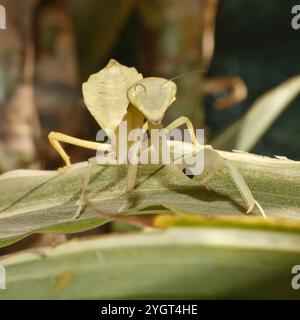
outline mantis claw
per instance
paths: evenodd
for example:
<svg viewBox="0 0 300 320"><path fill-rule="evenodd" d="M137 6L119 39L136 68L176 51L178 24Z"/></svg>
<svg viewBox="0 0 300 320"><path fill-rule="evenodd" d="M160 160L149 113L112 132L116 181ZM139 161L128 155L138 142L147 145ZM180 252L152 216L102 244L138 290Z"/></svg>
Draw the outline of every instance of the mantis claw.
<svg viewBox="0 0 300 320"><path fill-rule="evenodd" d="M63 173L64 173L71 169L71 164L67 164L69 165L66 165L57 169L58 172Z"/></svg>

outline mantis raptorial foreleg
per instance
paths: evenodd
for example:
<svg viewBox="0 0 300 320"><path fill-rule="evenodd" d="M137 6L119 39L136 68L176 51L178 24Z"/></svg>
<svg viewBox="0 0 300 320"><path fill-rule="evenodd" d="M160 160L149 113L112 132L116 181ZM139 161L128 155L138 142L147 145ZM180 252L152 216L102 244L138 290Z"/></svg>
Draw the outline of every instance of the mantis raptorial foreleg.
<svg viewBox="0 0 300 320"><path fill-rule="evenodd" d="M211 146L207 145L203 146L198 145L195 152L194 146L188 143L184 143L177 141L167 141L173 148L173 153L177 146L180 150L183 146L184 156L193 156L197 152L204 152L203 164L204 164L203 170L201 174L194 177L201 183L205 185L207 180L212 176L218 172L222 170L227 169L234 184L241 195L247 209L246 213L250 213L254 207L256 205L265 219L266 217L264 211L257 201L255 199L246 182L241 174L231 161L223 157L218 151L214 150Z"/></svg>
<svg viewBox="0 0 300 320"><path fill-rule="evenodd" d="M164 128L166 129L170 132L175 129L185 124L188 127L190 136L191 136L192 144L196 146L197 142L194 129L192 124L190 120L186 117L182 116L177 119L170 124L166 127ZM126 192L130 192L134 189L137 175L138 168L138 164L130 164L128 168L128 179ZM132 154L131 154L134 159L135 162L139 161L138 160L141 147L142 143L147 144L148 140L147 140L143 142L140 141L135 143L132 147ZM147 121L143 126L143 133L145 133L148 129L150 125L155 128L155 126L154 126Z"/></svg>
<svg viewBox="0 0 300 320"><path fill-rule="evenodd" d="M138 164L137 164L140 152L141 144L147 143L147 139L145 142L141 141L135 142L131 147L132 152L131 156L134 163L130 163L128 169L127 186L126 191L131 192L135 186L138 168ZM56 134L56 140L60 139L59 141L75 144L87 148L99 150L101 144L101 148L105 148L110 145L96 143L82 140L71 137L57 133L50 133L52 134ZM170 124L165 128L170 132L180 126L186 124L189 130L191 137L192 143L196 144L197 142L194 129L192 124L190 120L186 117L182 116L177 119ZM142 132L145 133L148 129L148 121L143 124ZM59 144L59 146L62 150L58 151L64 159L62 152L65 153ZM100 149L102 151L106 151L109 149ZM50 140L50 134L49 138Z"/></svg>
<svg viewBox="0 0 300 320"><path fill-rule="evenodd" d="M265 215L264 211L260 205L255 199L247 184L242 176L235 166L227 159L224 159L226 167L228 168L231 177L233 181L240 193L247 207L247 212L245 213L250 213L254 207L256 205L265 219L267 219L266 215Z"/></svg>
<svg viewBox="0 0 300 320"><path fill-rule="evenodd" d="M191 138L192 143L195 145L197 144L197 140L195 135L195 131L192 123L187 117L183 116L181 116L175 120L170 124L164 128L166 129L170 132L179 127L182 125L186 124L187 127Z"/></svg>
<svg viewBox="0 0 300 320"><path fill-rule="evenodd" d="M202 175L198 177L199 180L204 182L211 176L223 168L227 168L234 183L240 193L245 204L247 208L246 214L247 213L251 212L253 208L256 204L264 218L267 218L262 208L259 204L254 198L248 186L243 177L234 165L228 160L220 156L213 148L209 146L205 146L204 153L204 169ZM189 133L191 137L193 148L197 146L197 141L192 123L187 117L180 117L174 121L166 127L170 132L180 126L186 124L189 130Z"/></svg>
<svg viewBox="0 0 300 320"><path fill-rule="evenodd" d="M90 141L79 139L71 136L56 132L50 132L48 136L50 142L63 159L65 162L65 167L68 168L71 166L70 158L61 145L60 142L62 142L78 146L85 148L94 150L98 151L103 151L103 152L112 150L111 149L111 145L109 144L101 143Z"/></svg>

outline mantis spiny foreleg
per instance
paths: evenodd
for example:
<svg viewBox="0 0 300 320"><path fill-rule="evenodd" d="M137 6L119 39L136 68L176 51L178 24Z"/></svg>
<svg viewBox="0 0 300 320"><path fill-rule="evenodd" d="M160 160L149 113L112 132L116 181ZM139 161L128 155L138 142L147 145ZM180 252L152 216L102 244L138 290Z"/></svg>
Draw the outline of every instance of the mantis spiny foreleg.
<svg viewBox="0 0 300 320"><path fill-rule="evenodd" d="M264 211L260 205L255 199L243 177L238 170L229 160L224 158L216 151L210 146L207 145L203 147L204 155L204 166L202 174L200 176L196 176L201 183L205 185L211 176L225 168L227 168L229 172L231 178L234 184L241 195L247 209L246 213L250 213L256 204L264 218L267 218ZM186 124L189 130L191 136L193 148L188 151L191 155L194 153L200 151L193 151L200 147L199 146L195 136L193 125L189 119L185 117L180 117L165 128L171 131L180 126Z"/></svg>

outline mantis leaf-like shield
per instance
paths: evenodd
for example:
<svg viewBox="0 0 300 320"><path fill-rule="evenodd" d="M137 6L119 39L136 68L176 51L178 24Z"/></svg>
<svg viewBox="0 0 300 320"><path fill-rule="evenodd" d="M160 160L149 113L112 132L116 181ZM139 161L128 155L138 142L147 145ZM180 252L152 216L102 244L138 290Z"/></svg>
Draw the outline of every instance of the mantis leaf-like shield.
<svg viewBox="0 0 300 320"><path fill-rule="evenodd" d="M83 83L82 89L85 103L89 111L104 131L106 129L115 130L119 125L127 111L129 103L127 96L127 90L132 85L143 78L141 74L134 68L130 68L120 64L115 60L111 59L105 68L104 68L97 73L90 76L87 82Z"/></svg>

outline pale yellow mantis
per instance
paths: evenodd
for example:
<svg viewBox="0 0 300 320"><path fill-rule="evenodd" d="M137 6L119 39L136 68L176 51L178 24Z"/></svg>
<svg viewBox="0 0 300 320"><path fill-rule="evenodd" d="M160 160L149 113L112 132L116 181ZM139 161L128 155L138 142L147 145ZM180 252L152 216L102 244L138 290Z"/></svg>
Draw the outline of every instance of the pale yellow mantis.
<svg viewBox="0 0 300 320"><path fill-rule="evenodd" d="M173 81L157 77L144 78L135 68L128 68L111 59L105 68L94 74L82 85L85 104L92 115L101 127L109 132L118 133L120 123L126 120L128 124L128 131L139 127L145 132L151 128L159 128L166 111L176 99L177 86ZM173 150L173 160L175 160L177 147L183 148L185 155L194 154L204 150L204 166L202 174L196 177L202 182L221 169L227 168L246 205L246 213L251 212L256 203L264 218L265 213L253 196L243 177L232 163L221 155L209 145L201 146L197 143L194 129L190 120L185 117L179 117L165 128L168 133L184 124L188 127L191 138L191 143L176 141L166 141ZM98 151L108 152L119 148L118 140L115 145L83 140L56 132L50 132L49 141L65 161L65 170L71 166L69 157L61 146L60 142L67 143ZM131 192L135 186L138 164L129 164L128 169L127 192ZM185 168L184 164L174 166ZM132 147L141 146L137 142ZM135 157L139 156L138 150ZM148 144L146 148L151 149Z"/></svg>

